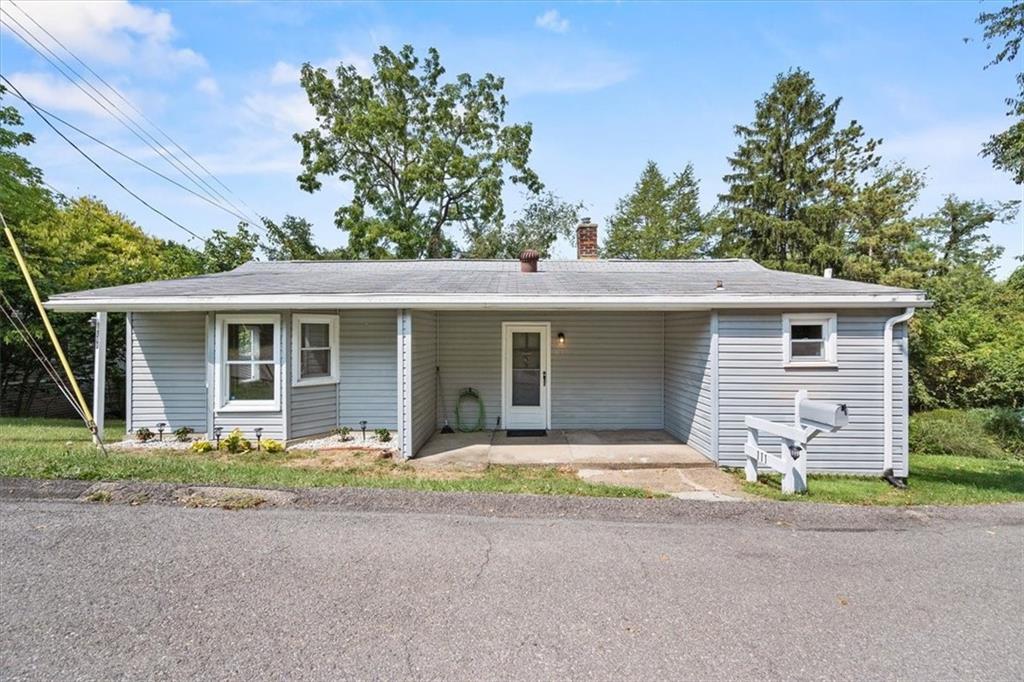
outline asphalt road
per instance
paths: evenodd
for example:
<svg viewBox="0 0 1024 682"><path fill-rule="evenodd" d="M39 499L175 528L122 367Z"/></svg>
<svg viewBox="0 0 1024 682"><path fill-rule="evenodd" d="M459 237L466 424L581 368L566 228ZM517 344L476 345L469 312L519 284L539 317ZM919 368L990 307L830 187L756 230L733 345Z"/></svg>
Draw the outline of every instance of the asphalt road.
<svg viewBox="0 0 1024 682"><path fill-rule="evenodd" d="M474 496L382 496L389 511L375 510L371 492L365 504L229 512L152 504L135 507L49 500L0 500L0 679L193 678L337 679L342 678L588 678L659 677L681 679L1024 679L1024 507L934 515L773 505L675 504L646 521L633 518L636 503L580 501L582 513L562 499L554 511L509 517Z"/></svg>

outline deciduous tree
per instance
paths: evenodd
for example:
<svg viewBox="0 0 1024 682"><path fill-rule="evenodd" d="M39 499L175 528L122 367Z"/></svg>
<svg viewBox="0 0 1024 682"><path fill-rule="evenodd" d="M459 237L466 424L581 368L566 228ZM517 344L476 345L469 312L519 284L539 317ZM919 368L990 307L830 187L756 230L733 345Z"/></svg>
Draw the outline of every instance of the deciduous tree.
<svg viewBox="0 0 1024 682"><path fill-rule="evenodd" d="M487 73L476 80L466 72L446 81L438 50L431 48L421 60L409 44L397 53L383 46L373 58L374 73L363 77L352 64L340 64L333 78L323 69L304 64L300 81L317 116L317 127L295 135L302 148L302 172L298 178L300 186L309 193L321 189L324 176L334 176L351 187L352 199L335 213L337 226L348 233L348 254L355 258L403 257L410 258L451 256L456 246L445 230L455 223L499 224L503 222L502 190L507 179L537 193L543 186L528 163L532 133L531 124L507 124L503 79Z"/></svg>
<svg viewBox="0 0 1024 682"><path fill-rule="evenodd" d="M1016 77L1017 93L1006 98L1005 103L1008 108L1006 113L1013 121L1007 129L991 136L982 148L982 154L992 159L993 166L1010 173L1017 184L1024 184L1024 71L1018 71ZM1024 38L1024 2L1019 0L992 12L982 12L976 21L983 26L983 38L989 50L1001 41L994 56L985 68L1015 61Z"/></svg>

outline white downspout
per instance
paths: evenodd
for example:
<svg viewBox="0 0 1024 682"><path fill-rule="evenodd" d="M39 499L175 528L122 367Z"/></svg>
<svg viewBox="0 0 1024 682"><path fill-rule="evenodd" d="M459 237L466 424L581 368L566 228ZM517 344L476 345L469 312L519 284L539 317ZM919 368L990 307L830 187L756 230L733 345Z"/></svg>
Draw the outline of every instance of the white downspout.
<svg viewBox="0 0 1024 682"><path fill-rule="evenodd" d="M908 321L914 314L914 308L906 308L902 314L890 318L885 322L884 331L883 413L884 444L883 449L883 475L892 473L894 465L893 460L893 364L892 352L893 338L893 329L896 324Z"/></svg>

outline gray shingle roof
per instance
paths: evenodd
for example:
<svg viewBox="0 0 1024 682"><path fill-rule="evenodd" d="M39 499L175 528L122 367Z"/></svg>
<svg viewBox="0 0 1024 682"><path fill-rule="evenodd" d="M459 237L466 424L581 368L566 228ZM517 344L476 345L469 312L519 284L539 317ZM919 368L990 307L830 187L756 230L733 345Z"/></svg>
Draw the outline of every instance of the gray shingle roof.
<svg viewBox="0 0 1024 682"><path fill-rule="evenodd" d="M53 304L91 299L135 299L197 297L283 295L413 296L504 297L566 297L584 300L596 297L653 297L743 295L759 298L772 295L831 296L869 295L923 298L919 291L771 270L744 259L691 261L541 260L538 273L520 273L518 260L457 260L405 261L306 261L250 262L230 272L173 280L157 281L62 294L51 298ZM716 290L716 282L721 281L724 288Z"/></svg>

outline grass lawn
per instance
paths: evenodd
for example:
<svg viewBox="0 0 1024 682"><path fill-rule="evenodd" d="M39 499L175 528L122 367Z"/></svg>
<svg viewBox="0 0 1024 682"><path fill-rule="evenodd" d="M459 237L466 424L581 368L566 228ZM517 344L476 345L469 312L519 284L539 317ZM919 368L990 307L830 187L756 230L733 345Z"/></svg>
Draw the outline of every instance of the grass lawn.
<svg viewBox="0 0 1024 682"><path fill-rule="evenodd" d="M784 495L780 489L780 476L776 474L762 474L757 483L743 483L743 490L749 493L778 500L808 501L846 504L899 506L931 504L956 505L1013 502L1024 502L1024 462L1012 459L985 459L961 456L912 454L910 460L910 475L908 488L903 490L895 488L879 478L870 478L830 475L809 475L808 480L808 494ZM742 480L744 471L738 469L734 474Z"/></svg>
<svg viewBox="0 0 1024 682"><path fill-rule="evenodd" d="M586 483L570 471L553 468L490 467L482 471L424 471L367 453L349 453L341 459L311 457L309 452L290 452L273 455L253 452L241 455L228 455L216 452L204 454L176 451L112 452L105 456L90 444L90 435L79 421L67 420L0 418L0 476L48 479L131 480L231 486L280 487L328 487L345 486L433 491L490 492L617 497L651 497L641 489ZM106 424L108 439L124 432L124 422L110 421Z"/></svg>

